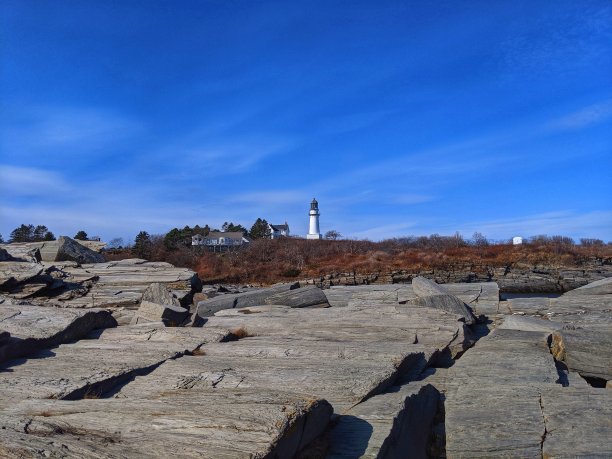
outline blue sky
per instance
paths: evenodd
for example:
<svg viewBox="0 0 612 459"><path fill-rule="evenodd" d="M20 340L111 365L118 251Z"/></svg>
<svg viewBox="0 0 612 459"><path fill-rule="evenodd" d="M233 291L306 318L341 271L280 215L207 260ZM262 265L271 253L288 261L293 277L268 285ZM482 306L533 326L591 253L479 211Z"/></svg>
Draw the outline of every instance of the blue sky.
<svg viewBox="0 0 612 459"><path fill-rule="evenodd" d="M315 195L320 204L322 232L333 228L346 236L376 240L396 236L479 231L495 240L517 235L556 234L612 240L612 10L610 1L299 1L24 1L5 0L0 7L0 232L5 238L19 223L45 224L58 235L84 230L108 240L118 236L130 241L140 229L157 235L177 226L234 221L249 227L259 216L277 224L288 220L293 234L307 233L309 202Z"/></svg>

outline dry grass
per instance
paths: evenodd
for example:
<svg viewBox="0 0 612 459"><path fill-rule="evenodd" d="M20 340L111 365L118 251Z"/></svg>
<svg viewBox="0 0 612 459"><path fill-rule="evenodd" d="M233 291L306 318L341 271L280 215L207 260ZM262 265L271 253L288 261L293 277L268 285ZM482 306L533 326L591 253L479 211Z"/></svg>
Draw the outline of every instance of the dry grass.
<svg viewBox="0 0 612 459"><path fill-rule="evenodd" d="M231 330L230 331L231 335L237 339L240 339L252 336L255 336L251 334L250 334L244 325L243 325L238 328Z"/></svg>
<svg viewBox="0 0 612 459"><path fill-rule="evenodd" d="M195 270L205 283L255 283L265 285L297 278L308 279L335 273L351 273L358 274L385 273L401 270L409 272L419 272L425 270L469 270L473 272L486 274L487 269L503 267L535 267L541 265L556 267L578 268L589 263L612 263L612 244L578 245L566 238L556 237L541 237L518 247L507 243L484 245L469 244L460 238L433 235L428 237L393 239L379 242L347 240L331 241L313 241L290 238L275 240L256 240L243 250L219 254L207 252L202 253L185 247L174 251L165 250L162 244L154 243L151 260L168 262ZM129 251L106 254L108 260L133 257Z"/></svg>
<svg viewBox="0 0 612 459"><path fill-rule="evenodd" d="M206 352L204 348L200 347L197 347L191 354L191 355L196 356L205 356L206 354Z"/></svg>

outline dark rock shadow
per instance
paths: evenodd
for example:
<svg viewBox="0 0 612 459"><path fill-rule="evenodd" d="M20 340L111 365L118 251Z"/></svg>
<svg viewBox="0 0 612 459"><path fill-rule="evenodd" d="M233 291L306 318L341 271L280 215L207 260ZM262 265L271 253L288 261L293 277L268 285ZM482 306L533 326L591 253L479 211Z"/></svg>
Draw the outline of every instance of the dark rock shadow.
<svg viewBox="0 0 612 459"><path fill-rule="evenodd" d="M336 455L348 458L357 458L362 457L365 453L371 437L373 433L373 426L368 422L358 417L350 415L340 415L331 427L327 435L329 442L329 449L328 454L332 456Z"/></svg>

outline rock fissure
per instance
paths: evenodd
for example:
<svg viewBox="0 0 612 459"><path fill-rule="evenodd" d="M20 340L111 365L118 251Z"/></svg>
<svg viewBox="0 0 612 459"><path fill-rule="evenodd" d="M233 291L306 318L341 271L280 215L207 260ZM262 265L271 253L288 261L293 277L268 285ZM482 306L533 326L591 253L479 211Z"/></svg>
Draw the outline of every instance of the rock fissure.
<svg viewBox="0 0 612 459"><path fill-rule="evenodd" d="M548 432L546 424L546 420L542 398L541 394L539 397L539 404L542 418L542 422L544 430L541 437L540 445L540 449L542 458L544 458L544 443L545 443Z"/></svg>

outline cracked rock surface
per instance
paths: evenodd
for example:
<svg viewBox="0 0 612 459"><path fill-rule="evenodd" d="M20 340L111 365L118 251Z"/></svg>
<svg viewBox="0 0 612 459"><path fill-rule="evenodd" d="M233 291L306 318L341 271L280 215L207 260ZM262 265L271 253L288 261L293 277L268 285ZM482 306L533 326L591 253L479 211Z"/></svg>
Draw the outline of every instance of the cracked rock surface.
<svg viewBox="0 0 612 459"><path fill-rule="evenodd" d="M134 259L108 263L42 262L24 250L23 256L0 262L0 273L9 273L0 288L0 457L123 458L127 457L284 458L333 458L612 457L611 439L610 350L612 294L606 281L554 299L534 298L499 301L499 289L495 283L451 284L439 286L422 278L411 284L335 287L325 290L293 283L258 289L203 288L193 272L167 264Z"/></svg>

